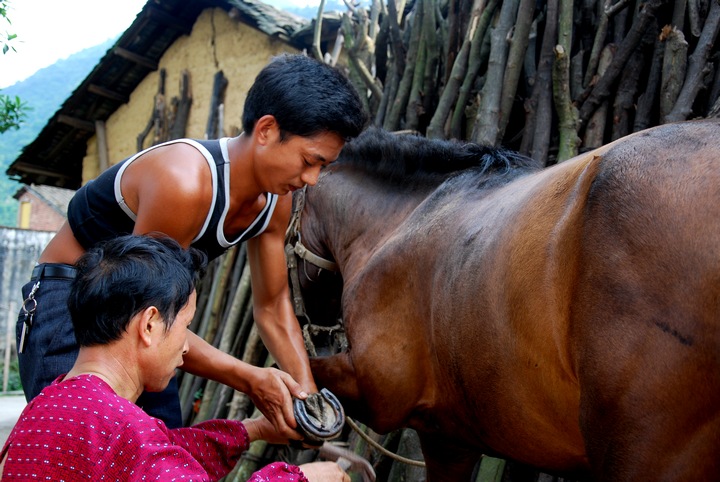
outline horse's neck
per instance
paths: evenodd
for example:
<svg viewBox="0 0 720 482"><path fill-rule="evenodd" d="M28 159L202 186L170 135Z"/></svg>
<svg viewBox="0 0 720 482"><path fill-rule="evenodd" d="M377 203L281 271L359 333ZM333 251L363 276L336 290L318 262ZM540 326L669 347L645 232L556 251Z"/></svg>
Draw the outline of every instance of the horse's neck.
<svg viewBox="0 0 720 482"><path fill-rule="evenodd" d="M384 244L394 233L393 227L401 225L409 215L426 197L428 193L419 191L405 192L399 188L391 190L385 185L366 181L361 183L348 183L343 186L341 196L330 200L322 215L331 217L325 225L328 242L340 266L362 266L372 254Z"/></svg>

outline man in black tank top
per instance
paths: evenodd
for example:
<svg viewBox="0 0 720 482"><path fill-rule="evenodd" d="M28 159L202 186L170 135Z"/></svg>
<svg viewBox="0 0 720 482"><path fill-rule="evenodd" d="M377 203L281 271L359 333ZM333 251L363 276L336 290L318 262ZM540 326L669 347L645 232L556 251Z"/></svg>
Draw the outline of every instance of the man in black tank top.
<svg viewBox="0 0 720 482"><path fill-rule="evenodd" d="M184 359L183 369L196 375L209 378L246 393L281 433L291 439L302 438L295 428L291 396L302 398L317 391L310 369L299 326L290 301L284 252L284 235L290 218L292 191L316 183L320 169L336 159L345 142L359 134L368 120L359 97L350 83L338 70L302 55L282 55L274 58L260 73L248 93L243 112L243 133L236 137L209 141L183 139L152 147L117 164L78 190L69 207L67 221L42 253L31 280L23 288L23 307L20 311L17 327L20 373L27 400L73 366L78 351L66 302L77 259L98 242L126 234L165 233L185 247L197 247L212 259L238 243L248 240L248 259L251 268L254 316L266 345L282 370L254 367L216 349L196 335L189 333L190 349ZM176 385L160 394L143 394L137 404L172 428L181 425Z"/></svg>

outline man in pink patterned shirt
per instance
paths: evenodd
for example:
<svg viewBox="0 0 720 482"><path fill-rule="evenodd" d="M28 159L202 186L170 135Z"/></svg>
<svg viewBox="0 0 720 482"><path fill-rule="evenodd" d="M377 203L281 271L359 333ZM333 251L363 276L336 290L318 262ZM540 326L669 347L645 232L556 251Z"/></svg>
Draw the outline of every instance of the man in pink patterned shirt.
<svg viewBox="0 0 720 482"><path fill-rule="evenodd" d="M68 303L81 352L69 374L61 376L28 404L0 453L0 473L5 480L149 480L216 480L228 474L252 441L262 439L272 443L287 443L264 416L243 422L232 420L212 420L187 428L168 429L162 421L146 414L134 402L143 391L161 391L166 387L188 350L187 330L195 311L195 283L205 264L204 255L194 249L186 250L168 237L130 236L117 238L87 252L81 259ZM349 477L334 462L317 462L300 466L274 462L254 473L250 481L282 480L289 481L350 481Z"/></svg>

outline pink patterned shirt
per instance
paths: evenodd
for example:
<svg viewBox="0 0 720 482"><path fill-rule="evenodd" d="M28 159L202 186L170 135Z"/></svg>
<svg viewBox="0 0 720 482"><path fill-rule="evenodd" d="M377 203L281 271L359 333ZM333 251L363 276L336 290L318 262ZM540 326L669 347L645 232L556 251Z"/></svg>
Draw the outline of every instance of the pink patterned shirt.
<svg viewBox="0 0 720 482"><path fill-rule="evenodd" d="M20 481L31 480L75 481L85 479L96 481L162 481L181 480L204 481L216 480L228 474L249 445L247 432L242 422L233 420L215 420L203 422L188 428L168 429L163 422L148 415L135 404L115 394L111 387L100 378L90 375L82 375L65 381L60 377L31 401L22 413L0 454L0 460L5 459L3 478ZM306 478L298 467L284 463L273 463L254 473L249 481L260 482L277 480L307 482Z"/></svg>

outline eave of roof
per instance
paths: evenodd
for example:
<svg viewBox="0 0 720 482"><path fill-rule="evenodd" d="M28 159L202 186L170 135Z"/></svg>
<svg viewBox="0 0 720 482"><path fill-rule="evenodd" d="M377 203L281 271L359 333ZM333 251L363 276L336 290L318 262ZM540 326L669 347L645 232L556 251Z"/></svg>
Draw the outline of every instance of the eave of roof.
<svg viewBox="0 0 720 482"><path fill-rule="evenodd" d="M52 117L33 142L24 147L20 155L6 171L10 177L26 184L48 185L72 189L80 188L82 178L82 161L86 153L87 142L95 133L95 122L106 120L121 106L128 101L131 93L148 74L158 69L158 63L165 52L180 36L189 34L196 19L204 9L215 7L222 8L243 22L271 36L277 37L299 48L307 47L293 34L305 26L308 21L255 0L149 0L132 24Z"/></svg>

